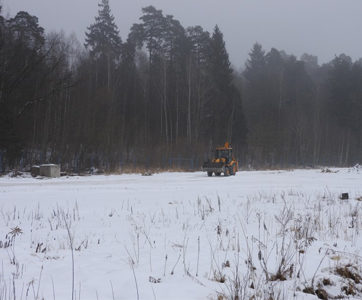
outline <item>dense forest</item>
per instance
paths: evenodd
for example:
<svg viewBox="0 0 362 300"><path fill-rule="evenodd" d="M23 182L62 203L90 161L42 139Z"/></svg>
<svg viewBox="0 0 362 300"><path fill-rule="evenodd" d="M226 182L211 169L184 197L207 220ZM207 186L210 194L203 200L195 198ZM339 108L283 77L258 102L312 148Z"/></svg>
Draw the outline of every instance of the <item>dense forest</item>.
<svg viewBox="0 0 362 300"><path fill-rule="evenodd" d="M74 36L67 36L62 32L45 33L37 18L24 11L19 12L13 17L4 17L0 10L0 173L15 168L26 168L32 164L47 162L60 163L65 170L81 171L93 167L111 171L140 167L198 169L215 146L230 140L242 167L258 168L325 165L346 166L362 161L362 60L354 61L347 55L341 54L328 63L319 66L317 57L305 53L299 58L273 48L267 53L258 42L251 48L249 57L241 73L232 68L221 30L216 26L211 34L199 26L184 28L178 20L151 6L144 8L138 23L131 26L128 37L121 38L114 18L107 0L102 0L93 24L85 29L85 42L83 46Z"/></svg>

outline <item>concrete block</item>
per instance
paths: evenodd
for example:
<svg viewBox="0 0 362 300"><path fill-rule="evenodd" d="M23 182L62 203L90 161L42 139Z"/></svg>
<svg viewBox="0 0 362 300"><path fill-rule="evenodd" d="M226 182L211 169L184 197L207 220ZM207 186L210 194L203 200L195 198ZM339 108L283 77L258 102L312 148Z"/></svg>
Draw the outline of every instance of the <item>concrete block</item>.
<svg viewBox="0 0 362 300"><path fill-rule="evenodd" d="M40 166L40 176L55 178L60 177L60 165L52 164L44 164Z"/></svg>

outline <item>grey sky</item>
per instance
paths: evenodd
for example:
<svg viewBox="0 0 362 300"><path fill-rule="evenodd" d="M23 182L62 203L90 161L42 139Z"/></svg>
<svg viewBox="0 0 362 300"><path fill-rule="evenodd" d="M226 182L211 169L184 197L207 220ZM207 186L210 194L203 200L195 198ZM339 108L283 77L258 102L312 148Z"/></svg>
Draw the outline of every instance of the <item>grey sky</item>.
<svg viewBox="0 0 362 300"><path fill-rule="evenodd" d="M362 57L362 0L194 0L110 0L111 8L123 39L127 36L130 26L137 21L141 14L141 8L151 4L180 20L184 26L200 25L210 32L217 23L224 34L231 60L234 66L238 68L243 66L253 44L257 41L268 51L272 47L300 56L305 52L319 56L319 62L325 62L331 60L336 54L345 53L356 59ZM97 4L99 0L0 0L3 4L5 12L12 16L19 10L24 10L39 17L40 24L49 31L63 29L68 33L75 32L79 40L83 41L86 27L93 22L98 9Z"/></svg>

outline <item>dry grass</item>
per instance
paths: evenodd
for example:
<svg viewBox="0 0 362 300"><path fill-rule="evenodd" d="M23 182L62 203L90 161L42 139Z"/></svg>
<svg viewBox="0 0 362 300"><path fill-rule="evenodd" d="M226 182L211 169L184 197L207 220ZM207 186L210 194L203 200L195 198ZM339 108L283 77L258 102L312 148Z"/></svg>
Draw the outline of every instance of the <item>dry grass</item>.
<svg viewBox="0 0 362 300"><path fill-rule="evenodd" d="M268 194L261 192L247 199L226 204L219 196L172 203L170 211L156 210L145 215L139 213L143 210L127 200L120 208L106 210L107 218L115 219L127 217L132 220L133 238L128 245L133 249L130 267L137 270L149 258L150 269L157 269L157 264L161 264L164 276L180 273L182 265L185 274L198 284L202 285L210 280L222 287L215 295L219 299L287 299L294 292L313 294L320 299L331 299L337 295L328 295L332 286L344 297L351 295L362 295L358 285L362 283L362 277L355 259L347 259L353 263L346 263L346 252L328 251L333 246L324 247L323 242L344 240L350 242L356 241L362 225L361 220L356 216L351 227L351 218L355 216L356 207L345 202L338 201L338 195L329 193L311 196L297 191L285 191L278 194ZM30 225L48 231L53 235L59 237L67 228L67 223L76 225L80 221L78 205L62 214L62 208L57 207L45 216L37 206L31 211L24 212L23 219L27 217ZM151 247L154 254L159 250L156 246L164 243L157 238L158 228L162 231L166 228L177 229L184 237L184 241L172 236L172 250L168 249L162 261L151 261ZM69 247L59 245L60 239L45 241L40 236L34 235L33 242L35 254ZM12 229L12 235L19 235L21 230L16 227L17 210L2 213L5 225ZM303 261L311 256L322 258L320 265L307 273ZM79 235L74 241L74 251L88 248L88 239ZM156 275L148 277L149 283L162 285L165 280ZM201 265L199 270L199 258L210 254L210 266ZM90 247L99 244L99 236L88 235ZM129 169L129 173L141 173L149 170L143 169ZM188 256L187 248L199 250ZM328 271L322 271L327 264L331 266ZM0 248L5 245L6 241L0 242ZM28 232L28 228L22 226L23 231ZM73 239L69 233L69 243ZM197 232L192 228L201 228ZM151 172L161 172L158 169ZM210 248L205 247L209 242ZM320 247L317 251L316 244Z"/></svg>
<svg viewBox="0 0 362 300"><path fill-rule="evenodd" d="M336 269L336 273L340 276L344 278L353 280L356 284L357 284L361 283L362 279L361 275L358 273L358 269L350 264L349 264L342 267L337 267Z"/></svg>

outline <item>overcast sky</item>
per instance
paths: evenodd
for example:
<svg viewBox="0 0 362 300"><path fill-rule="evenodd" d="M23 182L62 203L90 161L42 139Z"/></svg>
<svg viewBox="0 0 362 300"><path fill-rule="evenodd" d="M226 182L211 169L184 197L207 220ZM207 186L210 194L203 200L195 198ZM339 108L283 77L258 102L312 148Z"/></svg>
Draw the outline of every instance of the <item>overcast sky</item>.
<svg viewBox="0 0 362 300"><path fill-rule="evenodd" d="M210 32L217 23L224 34L231 60L234 66L238 68L243 66L248 56L250 49L255 42L260 42L267 51L273 47L299 56L305 52L316 55L322 63L331 60L336 54L345 53L356 59L362 57L362 0L110 0L111 8L123 39L127 37L130 26L137 21L141 14L141 8L151 4L178 19L185 26L200 25ZM37 16L41 25L47 30L63 30L68 33L75 32L79 40L83 41L86 27L93 22L98 9L97 4L99 0L0 0L4 7L4 13L13 16L18 10L24 10Z"/></svg>

